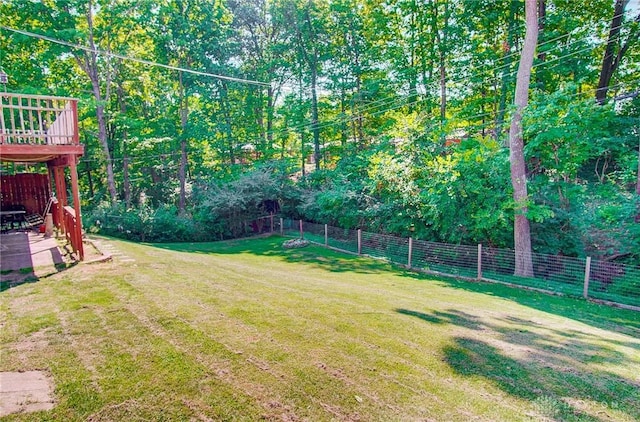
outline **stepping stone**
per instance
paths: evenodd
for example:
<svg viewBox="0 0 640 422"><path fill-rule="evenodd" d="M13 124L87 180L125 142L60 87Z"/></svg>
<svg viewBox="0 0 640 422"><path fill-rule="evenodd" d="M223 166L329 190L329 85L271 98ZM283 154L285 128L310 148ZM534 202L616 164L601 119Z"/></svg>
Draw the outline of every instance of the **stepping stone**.
<svg viewBox="0 0 640 422"><path fill-rule="evenodd" d="M42 371L27 371L25 372L0 372L0 417L15 413L40 411L53 409L54 405L53 392L53 383L47 373Z"/></svg>

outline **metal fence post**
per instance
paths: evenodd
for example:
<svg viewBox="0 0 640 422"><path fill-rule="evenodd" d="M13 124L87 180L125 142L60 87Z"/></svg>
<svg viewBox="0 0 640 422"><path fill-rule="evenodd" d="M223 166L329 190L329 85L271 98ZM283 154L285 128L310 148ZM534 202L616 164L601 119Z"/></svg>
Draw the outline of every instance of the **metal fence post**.
<svg viewBox="0 0 640 422"><path fill-rule="evenodd" d="M270 216L270 232L273 233L274 231L274 216L272 213Z"/></svg>
<svg viewBox="0 0 640 422"><path fill-rule="evenodd" d="M412 264L412 257L413 241L412 237L409 237L408 250L408 268L411 268Z"/></svg>
<svg viewBox="0 0 640 422"><path fill-rule="evenodd" d="M586 300L588 298L588 294L590 275L591 262L591 258L589 255L586 259L585 270L584 283L583 296Z"/></svg>
<svg viewBox="0 0 640 422"><path fill-rule="evenodd" d="M303 226L303 222L300 218L299 223L300 238L303 239L304 239Z"/></svg>
<svg viewBox="0 0 640 422"><path fill-rule="evenodd" d="M324 228L325 242L325 246L328 246L328 225L326 224L325 223Z"/></svg>
<svg viewBox="0 0 640 422"><path fill-rule="evenodd" d="M358 255L361 255L362 248L362 244L361 240L362 238L361 233L362 235L361 229L358 229L357 232L357 245Z"/></svg>
<svg viewBox="0 0 640 422"><path fill-rule="evenodd" d="M477 279L480 280L482 279L482 244L478 244L478 248L477 267Z"/></svg>
<svg viewBox="0 0 640 422"><path fill-rule="evenodd" d="M283 219L281 216L280 221L280 232L281 236L284 236L284 228Z"/></svg>

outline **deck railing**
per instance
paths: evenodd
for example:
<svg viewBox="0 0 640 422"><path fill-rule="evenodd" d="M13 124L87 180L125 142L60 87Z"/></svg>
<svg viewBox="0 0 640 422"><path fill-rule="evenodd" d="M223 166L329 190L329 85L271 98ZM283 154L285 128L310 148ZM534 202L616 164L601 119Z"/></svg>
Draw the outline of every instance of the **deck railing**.
<svg viewBox="0 0 640 422"><path fill-rule="evenodd" d="M75 145L79 144L77 120L77 100L69 98L31 95L8 93L2 93L0 97L0 144L45 145Z"/></svg>

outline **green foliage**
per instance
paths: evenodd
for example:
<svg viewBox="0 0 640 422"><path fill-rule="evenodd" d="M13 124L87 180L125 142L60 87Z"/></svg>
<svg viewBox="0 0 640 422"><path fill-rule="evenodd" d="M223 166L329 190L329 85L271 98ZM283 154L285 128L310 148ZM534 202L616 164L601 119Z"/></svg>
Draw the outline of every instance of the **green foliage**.
<svg viewBox="0 0 640 422"><path fill-rule="evenodd" d="M205 224L219 226L225 236L236 236L242 232L245 223L251 220L284 210L290 212L296 203L298 195L297 191L285 172L286 168L273 163L245 173L235 180L223 185L210 183L201 187L197 194L200 203L196 208L194 216L197 220Z"/></svg>
<svg viewBox="0 0 640 422"><path fill-rule="evenodd" d="M92 232L110 235L131 240L147 242L176 242L212 240L220 238L220 233L194 219L179 215L175 206L164 205L154 209L148 206L140 206L136 208L125 209L123 205L111 206L105 203L95 209L85 213L84 225Z"/></svg>
<svg viewBox="0 0 640 422"><path fill-rule="evenodd" d="M526 141L525 154L531 164L531 171L537 174L543 174L551 181L575 181L579 171L589 160L609 154L616 154L622 145L612 138L616 122L616 115L611 107L598 105L594 99L581 96L576 86L571 84L555 93L538 95L527 109L523 123Z"/></svg>
<svg viewBox="0 0 640 422"><path fill-rule="evenodd" d="M164 240L222 238L242 231L243 222L275 209L285 215L340 226L448 242L511 246L513 211L505 136L517 62L523 36L522 1L319 1L93 0L93 41L97 48L171 66L269 83L269 88L159 67L99 54L94 65L102 100L97 103L82 50L0 29L0 68L9 75L8 91L78 97L81 142L86 146L79 172L86 226L108 232L131 238ZM613 10L611 0L578 1L546 1L532 83L532 97L523 122L530 195L527 206L536 251L572 255L623 256L631 262L638 262L637 208L639 97L601 106L593 102ZM0 2L4 26L25 29L75 44L89 45L86 0ZM633 90L639 80L637 41L617 64L609 97ZM618 49L637 34L636 11L629 7L623 18ZM182 143L186 151L186 209L179 217L174 206L179 203ZM112 164L120 205L98 205L109 197L105 167ZM97 105L105 107L107 146L98 141ZM311 160L317 147L320 155L315 163Z"/></svg>
<svg viewBox="0 0 640 422"><path fill-rule="evenodd" d="M525 150L530 170L530 187L536 207L541 207L547 212L542 218L534 219L532 230L536 239L535 249L543 253L559 253L572 256L593 256L597 257L620 256L637 263L640 240L638 226L634 221L638 205L638 198L631 189L637 178L638 141L632 136L638 121L615 111L612 107L597 105L593 99L582 99L575 85L570 84L552 95L537 95L525 115L524 124L527 143Z"/></svg>

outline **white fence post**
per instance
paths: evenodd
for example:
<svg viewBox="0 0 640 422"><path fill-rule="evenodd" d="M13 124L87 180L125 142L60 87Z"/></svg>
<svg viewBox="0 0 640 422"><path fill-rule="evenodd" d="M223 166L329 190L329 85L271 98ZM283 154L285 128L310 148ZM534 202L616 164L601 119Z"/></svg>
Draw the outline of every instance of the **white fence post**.
<svg viewBox="0 0 640 422"><path fill-rule="evenodd" d="M412 264L412 257L413 241L412 237L409 237L408 250L408 268L411 268Z"/></svg>
<svg viewBox="0 0 640 422"><path fill-rule="evenodd" d="M325 223L324 228L325 242L325 246L328 246L328 225L326 224Z"/></svg>
<svg viewBox="0 0 640 422"><path fill-rule="evenodd" d="M280 232L281 236L284 236L284 228L283 219L281 216L280 221Z"/></svg>
<svg viewBox="0 0 640 422"><path fill-rule="evenodd" d="M583 296L586 300L588 298L589 282L590 278L591 258L589 255L586 259L585 270L584 283Z"/></svg>
<svg viewBox="0 0 640 422"><path fill-rule="evenodd" d="M477 267L477 279L480 280L482 279L482 245L480 244L478 244L478 248Z"/></svg>
<svg viewBox="0 0 640 422"><path fill-rule="evenodd" d="M300 240L304 238L303 227L303 222L300 218L299 223Z"/></svg>
<svg viewBox="0 0 640 422"><path fill-rule="evenodd" d="M357 232L357 250L358 255L361 255L362 247L362 234L361 229L358 229Z"/></svg>

